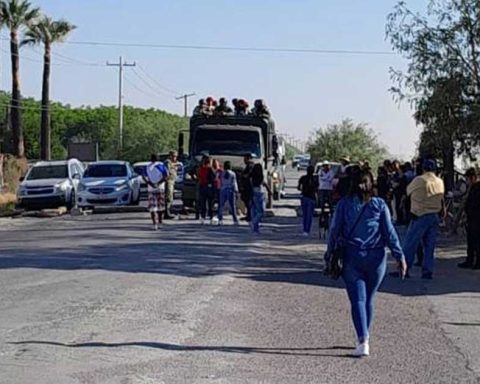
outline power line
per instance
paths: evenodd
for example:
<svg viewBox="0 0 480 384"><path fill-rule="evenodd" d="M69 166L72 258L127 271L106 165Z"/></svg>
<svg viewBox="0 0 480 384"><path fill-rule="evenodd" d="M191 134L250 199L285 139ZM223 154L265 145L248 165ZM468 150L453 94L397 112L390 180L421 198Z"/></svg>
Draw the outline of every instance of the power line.
<svg viewBox="0 0 480 384"><path fill-rule="evenodd" d="M148 92L136 85L135 82L131 80L128 76L125 75L124 79L126 83L127 83L131 86L137 91L142 94L148 96L148 97L153 99L157 99L158 96Z"/></svg>
<svg viewBox="0 0 480 384"><path fill-rule="evenodd" d="M168 97L164 95L166 94L160 94L156 88L154 87L133 68L132 67L132 71L137 78L141 80L140 81L146 85L147 87L158 95L162 97ZM165 92L164 90L163 92Z"/></svg>
<svg viewBox="0 0 480 384"><path fill-rule="evenodd" d="M398 54L392 51L372 50L350 49L331 49L309 48L265 47L241 46L228 46L176 44L142 43L103 42L101 41L70 41L63 41L61 44L83 46L103 46L120 47L143 48L173 49L192 50L234 51L245 52L287 53L322 54L345 55L356 55L397 56ZM4 37L3 40L10 40Z"/></svg>
<svg viewBox="0 0 480 384"><path fill-rule="evenodd" d="M160 83L153 77L140 65L138 65L138 68L152 81L160 88L165 90L166 91L172 93L170 94L179 95L180 93L180 92L173 90L165 86Z"/></svg>

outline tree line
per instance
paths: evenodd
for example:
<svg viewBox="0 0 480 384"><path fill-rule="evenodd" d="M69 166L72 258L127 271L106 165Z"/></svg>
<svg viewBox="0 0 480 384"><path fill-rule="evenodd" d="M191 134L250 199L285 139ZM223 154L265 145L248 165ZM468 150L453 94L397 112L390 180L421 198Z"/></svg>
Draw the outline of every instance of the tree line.
<svg viewBox="0 0 480 384"><path fill-rule="evenodd" d="M69 142L99 142L99 154L101 159L113 159L118 157L118 111L116 107L103 106L74 108L70 106L55 102L51 104L51 149L52 159L64 159L67 155L67 147ZM121 158L132 162L148 160L150 153L165 152L177 148L178 132L187 127L188 122L185 118L156 109L144 109L131 106L124 106L124 146ZM24 131L24 138L25 156L29 159L41 159L41 145L39 139L39 123L43 111L40 102L30 98L24 98L22 104L22 120ZM4 151L8 153L15 150L12 130L7 129L10 110L9 106L10 94L0 92L0 127L3 127L4 145Z"/></svg>
<svg viewBox="0 0 480 384"><path fill-rule="evenodd" d="M475 160L480 142L479 120L480 116L480 2L469 0L430 0L427 9L424 14L410 10L404 1L399 2L389 16L386 28L387 36L394 50L402 55L407 61L406 70L390 69L393 85L391 89L398 101L407 101L414 108L416 121L422 128L419 146L420 156L430 156L440 159L443 165L447 190L451 190L454 182L454 165L456 156L463 156Z"/></svg>

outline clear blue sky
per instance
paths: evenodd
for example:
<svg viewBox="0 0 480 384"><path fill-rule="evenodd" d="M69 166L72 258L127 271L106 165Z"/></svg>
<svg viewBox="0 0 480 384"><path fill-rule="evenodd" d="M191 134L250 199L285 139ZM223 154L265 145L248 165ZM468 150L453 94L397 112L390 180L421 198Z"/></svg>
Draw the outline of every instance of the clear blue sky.
<svg viewBox="0 0 480 384"><path fill-rule="evenodd" d="M207 51L146 48L59 45L54 52L83 61L104 64L106 60L117 61L120 54L137 63L161 84L175 91L227 97L264 98L268 103L280 130L306 140L312 130L347 117L370 124L393 154L413 155L418 132L407 106L397 107L388 91L390 82L388 70L390 66L401 67L405 64L398 56L344 55ZM362 50L390 51L390 47L384 36L386 16L392 9L396 0L265 0L259 1L199 0L31 0L54 18L65 17L79 27L70 37L70 41L94 41L171 44ZM117 103L117 71L112 67L66 65L58 57L52 75L52 98L73 105L112 105ZM125 103L140 106L151 106L177 113L183 113L182 103L174 100L174 95L152 84L153 90L143 83L130 69L126 69ZM40 50L25 48L22 52L22 90L24 95L40 97L42 63L29 60L41 61ZM10 88L9 59L2 54L2 89ZM411 0L410 5L422 9L425 1ZM2 51L9 47L3 40Z"/></svg>

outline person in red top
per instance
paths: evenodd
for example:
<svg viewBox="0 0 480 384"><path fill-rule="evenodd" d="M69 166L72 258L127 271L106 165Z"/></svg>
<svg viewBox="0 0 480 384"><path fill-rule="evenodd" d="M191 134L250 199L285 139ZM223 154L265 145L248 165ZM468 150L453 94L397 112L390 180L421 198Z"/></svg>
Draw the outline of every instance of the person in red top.
<svg viewBox="0 0 480 384"><path fill-rule="evenodd" d="M204 224L206 219L207 213L209 217L212 223L213 217L213 209L214 187L215 174L212 168L212 161L210 157L206 157L198 171L199 196L201 223Z"/></svg>

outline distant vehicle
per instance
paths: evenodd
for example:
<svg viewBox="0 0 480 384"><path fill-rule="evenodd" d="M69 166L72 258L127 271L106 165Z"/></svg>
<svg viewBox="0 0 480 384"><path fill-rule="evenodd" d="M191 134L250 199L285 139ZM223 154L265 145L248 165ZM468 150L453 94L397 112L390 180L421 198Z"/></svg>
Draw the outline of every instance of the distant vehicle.
<svg viewBox="0 0 480 384"><path fill-rule="evenodd" d="M292 161L292 167L295 168L296 168L301 160L304 159L304 155L302 154L296 154L298 155L294 155Z"/></svg>
<svg viewBox="0 0 480 384"><path fill-rule="evenodd" d="M121 206L130 205L138 205L140 200L140 182L138 177L130 163L122 161L100 161L89 164L78 186L77 199L77 203L80 208L86 208L107 205Z"/></svg>
<svg viewBox="0 0 480 384"><path fill-rule="evenodd" d="M299 171L306 170L310 164L310 159L302 158L297 165L297 171Z"/></svg>
<svg viewBox="0 0 480 384"><path fill-rule="evenodd" d="M63 161L44 161L38 162L32 165L21 183L17 192L18 206L28 209L36 209L53 208L61 206L66 206L68 210L74 206L76 193L81 176L84 172L84 168L81 162L75 159Z"/></svg>
<svg viewBox="0 0 480 384"><path fill-rule="evenodd" d="M145 174L145 168L150 162L138 162L133 165L135 173L139 175L138 177L140 182L140 195L142 200L147 198L148 194L148 188L147 184L141 175ZM182 162L178 162L177 172L177 176L175 182L175 191L181 191L183 183L184 175L184 167Z"/></svg>

